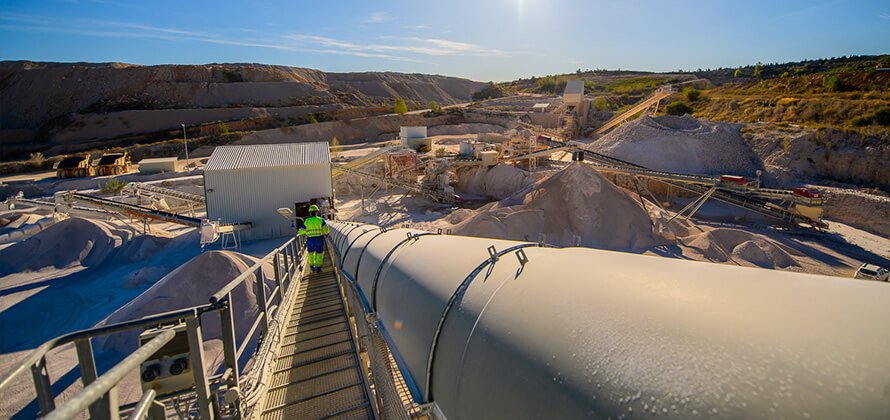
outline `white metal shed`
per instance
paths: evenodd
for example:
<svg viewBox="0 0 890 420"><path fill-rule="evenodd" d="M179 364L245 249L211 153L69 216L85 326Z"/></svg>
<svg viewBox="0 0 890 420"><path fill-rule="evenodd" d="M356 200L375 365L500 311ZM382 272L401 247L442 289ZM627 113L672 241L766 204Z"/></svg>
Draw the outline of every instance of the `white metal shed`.
<svg viewBox="0 0 890 420"><path fill-rule="evenodd" d="M332 197L333 193L329 147L325 142L274 144L235 146L221 146L216 148L204 168L204 184L208 219L225 223L252 223L252 228L241 232L241 240L254 240L281 237L292 234L291 222L278 215L277 209L285 207L293 210L296 203L303 203L312 199Z"/></svg>

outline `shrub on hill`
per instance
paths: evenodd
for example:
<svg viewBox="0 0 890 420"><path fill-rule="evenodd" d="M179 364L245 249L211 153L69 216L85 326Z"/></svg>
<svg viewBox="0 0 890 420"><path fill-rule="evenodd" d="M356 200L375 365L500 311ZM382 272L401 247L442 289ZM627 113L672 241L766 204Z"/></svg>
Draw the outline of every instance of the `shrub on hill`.
<svg viewBox="0 0 890 420"><path fill-rule="evenodd" d="M676 101L666 105L665 110L667 114L680 116L683 115L692 113L692 108L685 103L680 101Z"/></svg>
<svg viewBox="0 0 890 420"><path fill-rule="evenodd" d="M686 99L691 102L695 102L699 99L701 95L701 91L691 87L688 87L683 90L683 94Z"/></svg>
<svg viewBox="0 0 890 420"><path fill-rule="evenodd" d="M503 97L508 95L508 90L504 87L493 82L489 82L484 88L476 92L471 96L474 101L490 99Z"/></svg>

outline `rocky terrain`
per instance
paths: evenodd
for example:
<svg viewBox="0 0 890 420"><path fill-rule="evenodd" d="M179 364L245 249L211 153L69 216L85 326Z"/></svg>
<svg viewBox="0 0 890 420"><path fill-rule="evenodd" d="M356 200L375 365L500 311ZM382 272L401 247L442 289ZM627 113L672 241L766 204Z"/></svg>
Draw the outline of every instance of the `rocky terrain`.
<svg viewBox="0 0 890 420"><path fill-rule="evenodd" d="M57 143L78 142L178 128L180 123L195 124L208 121L224 121L268 115L285 120L342 108L390 106L394 98L403 97L410 107L424 107L433 101L446 105L465 102L484 84L465 79L434 75L369 72L365 73L329 73L313 69L255 64L227 64L142 66L120 63L41 63L25 61L7 61L0 64L0 142L4 147L3 158L44 150ZM170 118L170 109L185 117Z"/></svg>

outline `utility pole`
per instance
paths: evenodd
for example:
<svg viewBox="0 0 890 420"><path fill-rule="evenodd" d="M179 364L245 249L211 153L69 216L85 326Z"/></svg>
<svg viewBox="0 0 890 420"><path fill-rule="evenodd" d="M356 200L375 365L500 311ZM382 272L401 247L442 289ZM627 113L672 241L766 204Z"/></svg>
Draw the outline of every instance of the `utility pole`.
<svg viewBox="0 0 890 420"><path fill-rule="evenodd" d="M183 131L183 139L185 147L185 151L186 167L188 164L188 159L189 161L188 152L188 148L186 134L185 124L181 124Z"/></svg>

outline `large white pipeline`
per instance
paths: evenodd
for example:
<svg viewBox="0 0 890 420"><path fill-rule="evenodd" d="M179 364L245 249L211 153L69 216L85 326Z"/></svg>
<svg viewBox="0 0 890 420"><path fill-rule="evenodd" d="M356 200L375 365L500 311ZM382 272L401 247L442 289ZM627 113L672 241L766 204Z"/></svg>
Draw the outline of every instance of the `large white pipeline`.
<svg viewBox="0 0 890 420"><path fill-rule="evenodd" d="M511 241L434 234L408 229L383 230L376 226L333 221L331 238L346 277L358 285L369 312L375 312L417 397L436 403L447 418L695 417L890 418L890 284L680 260L582 248L557 249Z"/></svg>

